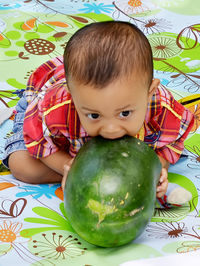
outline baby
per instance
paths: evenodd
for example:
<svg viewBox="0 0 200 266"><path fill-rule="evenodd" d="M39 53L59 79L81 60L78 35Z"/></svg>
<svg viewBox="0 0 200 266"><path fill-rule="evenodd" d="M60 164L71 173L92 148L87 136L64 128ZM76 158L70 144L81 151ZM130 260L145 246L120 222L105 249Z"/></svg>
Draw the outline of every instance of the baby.
<svg viewBox="0 0 200 266"><path fill-rule="evenodd" d="M153 64L151 47L145 35L135 26L127 22L112 21L89 24L76 32L68 42L63 57L58 57L43 64L30 76L26 89L16 108L16 115L13 130L14 134L7 140L3 162L17 179L30 183L40 183L61 182L65 170L65 179L74 157L82 145L92 137L99 135L109 139L116 139L126 135L134 136L144 141L157 153L162 165L159 184L157 188L157 198L163 197L167 190L168 184L168 171L169 163L174 164L179 158L184 148L183 143L193 125L194 119L191 113L174 99L170 92L163 87L158 79L153 78Z"/></svg>

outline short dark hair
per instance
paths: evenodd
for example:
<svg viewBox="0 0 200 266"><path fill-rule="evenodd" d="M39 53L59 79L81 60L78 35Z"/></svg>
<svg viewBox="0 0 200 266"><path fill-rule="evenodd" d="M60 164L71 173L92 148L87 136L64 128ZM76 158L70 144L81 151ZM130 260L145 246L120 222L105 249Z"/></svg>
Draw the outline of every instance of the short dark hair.
<svg viewBox="0 0 200 266"><path fill-rule="evenodd" d="M89 84L95 87L102 88L118 78L132 74L135 70L136 73L142 73L149 86L151 84L153 77L153 63L151 47L145 35L134 25L130 23L121 21L106 21L104 22L99 22L90 24L78 30L70 39L66 46L64 54L64 64L66 76L66 79L71 78L86 85Z"/></svg>

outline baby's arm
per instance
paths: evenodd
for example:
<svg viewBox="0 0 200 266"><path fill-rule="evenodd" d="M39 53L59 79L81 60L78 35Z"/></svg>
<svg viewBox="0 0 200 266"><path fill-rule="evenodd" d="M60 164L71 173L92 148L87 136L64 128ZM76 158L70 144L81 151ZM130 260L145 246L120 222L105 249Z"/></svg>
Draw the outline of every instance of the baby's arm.
<svg viewBox="0 0 200 266"><path fill-rule="evenodd" d="M162 198L164 195L167 196L167 200L166 198L168 204L177 204L179 205L184 204L191 200L192 196L192 194L188 191L182 187L176 184L170 183L168 183L168 174L169 162L164 159L163 157L159 156L160 161L162 165L162 168L160 176L159 184L157 187L157 198Z"/></svg>
<svg viewBox="0 0 200 266"><path fill-rule="evenodd" d="M57 173L63 176L64 172L64 166L66 165L70 167L72 163L73 159L69 154L63 151L60 150L51 155L43 158L40 158L41 161L47 166Z"/></svg>
<svg viewBox="0 0 200 266"><path fill-rule="evenodd" d="M159 185L157 187L157 198L160 198L164 196L167 190L168 184L168 171L169 165L170 165L168 161L167 161L162 157L158 155L159 158L162 165L162 168L159 181Z"/></svg>

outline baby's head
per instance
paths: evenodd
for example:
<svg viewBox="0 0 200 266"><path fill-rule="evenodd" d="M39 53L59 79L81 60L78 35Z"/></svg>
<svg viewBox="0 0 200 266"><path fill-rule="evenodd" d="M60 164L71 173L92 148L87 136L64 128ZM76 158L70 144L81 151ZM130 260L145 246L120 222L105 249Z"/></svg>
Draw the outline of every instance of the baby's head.
<svg viewBox="0 0 200 266"><path fill-rule="evenodd" d="M106 138L116 138L121 137L126 134L134 136L138 133L144 121L149 98L158 85L158 80L153 80L153 64L151 47L145 35L135 26L127 22L113 21L94 23L86 26L75 33L69 41L66 47L64 55L64 63L68 87L73 99L82 124L90 136L101 135Z"/></svg>
<svg viewBox="0 0 200 266"><path fill-rule="evenodd" d="M102 88L117 79L127 76L132 75L133 72L141 77L141 82L146 81L149 86L151 84L153 76L153 64L151 47L145 35L134 25L127 22L108 21L106 22L94 23L86 26L76 32L69 41L66 47L64 55L64 62L67 79L71 78L83 84L88 84L98 88Z"/></svg>

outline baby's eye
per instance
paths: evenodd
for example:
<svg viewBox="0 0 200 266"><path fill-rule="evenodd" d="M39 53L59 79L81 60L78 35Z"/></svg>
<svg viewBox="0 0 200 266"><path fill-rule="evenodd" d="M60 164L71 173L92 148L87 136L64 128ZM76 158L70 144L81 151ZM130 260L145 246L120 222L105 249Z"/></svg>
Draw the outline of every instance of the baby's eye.
<svg viewBox="0 0 200 266"><path fill-rule="evenodd" d="M124 111L120 112L119 116L122 118L125 118L130 116L132 112L133 111L128 110L126 111Z"/></svg>
<svg viewBox="0 0 200 266"><path fill-rule="evenodd" d="M93 119L91 120L95 120L98 119L100 115L96 113L90 113L92 114L87 114L88 118Z"/></svg>

